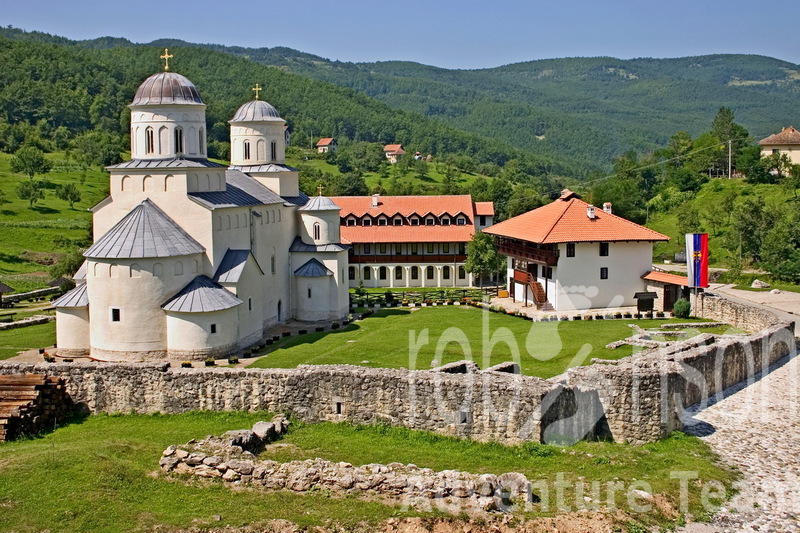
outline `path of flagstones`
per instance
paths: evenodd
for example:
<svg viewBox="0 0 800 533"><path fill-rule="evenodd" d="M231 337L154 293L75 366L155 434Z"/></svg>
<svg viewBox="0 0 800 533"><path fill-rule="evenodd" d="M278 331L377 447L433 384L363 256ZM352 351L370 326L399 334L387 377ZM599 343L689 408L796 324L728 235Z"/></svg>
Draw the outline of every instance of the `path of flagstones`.
<svg viewBox="0 0 800 533"><path fill-rule="evenodd" d="M697 408L692 413L697 424L686 430L700 436L729 464L737 466L744 476L738 485L739 492L708 525L695 524L684 529L685 533L750 532L800 532L800 357L796 356L748 386L742 384L727 391L724 398L704 408ZM712 289L729 297L735 297L762 305L788 319L796 320L800 317L791 316L800 310L800 294L788 293L768 296L764 293L737 291L723 285Z"/></svg>

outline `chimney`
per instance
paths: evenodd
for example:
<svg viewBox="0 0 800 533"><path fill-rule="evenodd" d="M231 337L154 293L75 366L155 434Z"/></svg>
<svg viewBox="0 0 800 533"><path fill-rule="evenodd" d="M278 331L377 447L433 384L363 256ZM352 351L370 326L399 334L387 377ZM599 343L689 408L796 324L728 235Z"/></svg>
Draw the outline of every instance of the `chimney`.
<svg viewBox="0 0 800 533"><path fill-rule="evenodd" d="M612 214L612 204L609 202L607 202L603 204L603 210L605 213Z"/></svg>
<svg viewBox="0 0 800 533"><path fill-rule="evenodd" d="M379 194L373 194L372 197L372 207L374 208L378 207L379 203Z"/></svg>
<svg viewBox="0 0 800 533"><path fill-rule="evenodd" d="M590 219L595 219L595 207L592 205L588 205L587 208L587 217Z"/></svg>

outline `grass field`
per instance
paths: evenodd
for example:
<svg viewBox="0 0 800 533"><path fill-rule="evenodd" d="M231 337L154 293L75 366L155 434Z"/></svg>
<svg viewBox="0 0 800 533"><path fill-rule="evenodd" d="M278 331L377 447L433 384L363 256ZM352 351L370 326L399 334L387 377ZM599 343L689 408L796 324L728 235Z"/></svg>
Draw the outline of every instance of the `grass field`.
<svg viewBox="0 0 800 533"><path fill-rule="evenodd" d="M49 322L49 323L8 330L0 331L0 360L6 359L16 356L17 352L37 348L43 348L51 346L56 342L56 333L55 322Z"/></svg>
<svg viewBox="0 0 800 533"><path fill-rule="evenodd" d="M335 523L344 531L361 522L373 523L396 516L416 515L415 511L351 497L336 497L324 491L303 494L227 489L222 484L168 481L157 472L162 449L210 434L250 427L256 420L267 419L267 413L194 413L168 416L152 415L92 416L37 438L0 444L0 506L4 531L85 531L102 532L168 530L230 526L236 528L274 518L287 519L303 527ZM714 478L729 487L736 474L714 465L710 449L698 439L677 434L659 443L638 447L608 443L580 443L565 450L537 444L514 447L477 443L397 428L322 424L293 424L276 452L264 452L267 458L285 460L319 457L359 464L400 461L438 470L448 468L477 472L518 471L550 485L560 473L571 486L581 478L587 483L619 481L628 488L635 479L650 484L654 493L665 493L675 505L680 485L668 475L674 471L696 471L701 481L690 483L690 511L702 516L698 501L701 483ZM643 523L668 522L656 511L634 515ZM566 491L568 505L575 506L573 488ZM626 510L623 490L617 502ZM549 515L556 509L552 502Z"/></svg>
<svg viewBox="0 0 800 533"><path fill-rule="evenodd" d="M633 347L625 346L612 350L605 348L606 344L632 335L633 331L627 324L636 324L645 328L656 328L669 320L617 320L546 322L530 322L517 317L481 311L465 306L411 309L385 309L342 330L313 333L289 339L253 363L251 367L270 368L291 368L301 364L353 364L374 367L424 369L464 359L472 359L482 368L510 360L519 361L523 374L548 378L562 373L569 367L588 364L592 358L618 359L633 354ZM420 348L415 358L409 358L410 337ZM425 330L429 341L423 344L420 340Z"/></svg>

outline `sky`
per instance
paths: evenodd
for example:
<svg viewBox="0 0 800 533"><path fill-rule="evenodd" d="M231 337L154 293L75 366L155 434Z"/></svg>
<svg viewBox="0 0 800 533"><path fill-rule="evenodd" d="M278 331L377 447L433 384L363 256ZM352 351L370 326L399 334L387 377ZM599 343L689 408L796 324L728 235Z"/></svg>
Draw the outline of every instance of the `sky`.
<svg viewBox="0 0 800 533"><path fill-rule="evenodd" d="M557 1L523 0L404 0L396 3L377 0L336 0L325 2L302 0L194 0L190 1L46 0L28 1L0 0L0 23L31 31L36 30L78 40L107 36L124 37L139 44L162 38L176 38L191 42L258 47L284 46L335 60L359 62L405 60L447 68L475 69L544 58L611 56L623 59L638 57L678 57L719 53L741 53L765 55L800 64L800 46L795 45L800 2L786 2L764 8L752 0L674 0L662 3L651 0Z"/></svg>

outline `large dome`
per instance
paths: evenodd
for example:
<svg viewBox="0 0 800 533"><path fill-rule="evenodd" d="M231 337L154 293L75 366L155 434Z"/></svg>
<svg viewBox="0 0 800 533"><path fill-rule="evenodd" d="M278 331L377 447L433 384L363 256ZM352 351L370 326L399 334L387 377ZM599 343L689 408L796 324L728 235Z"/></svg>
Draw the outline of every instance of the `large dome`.
<svg viewBox="0 0 800 533"><path fill-rule="evenodd" d="M251 122L274 121L282 121L277 110L267 102L259 100L253 100L242 105L237 111L234 116L229 122Z"/></svg>
<svg viewBox="0 0 800 533"><path fill-rule="evenodd" d="M173 72L161 72L147 78L138 88L131 104L132 106L147 105L179 104L204 105L198 91L192 82L184 76Z"/></svg>

